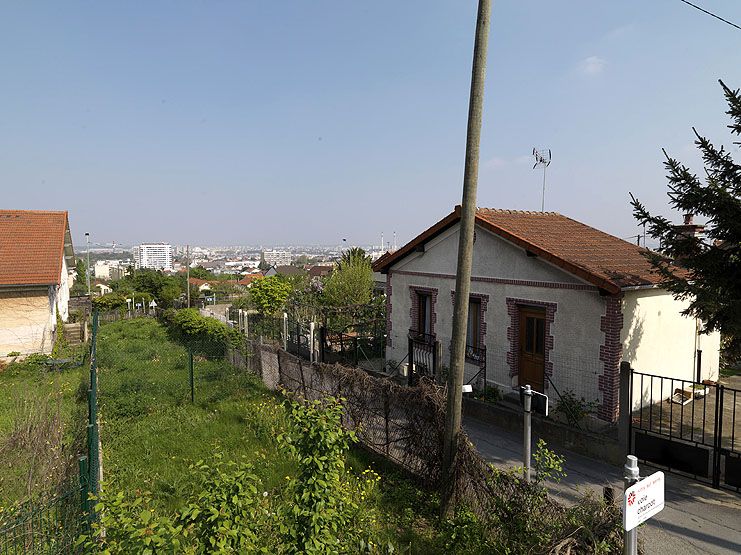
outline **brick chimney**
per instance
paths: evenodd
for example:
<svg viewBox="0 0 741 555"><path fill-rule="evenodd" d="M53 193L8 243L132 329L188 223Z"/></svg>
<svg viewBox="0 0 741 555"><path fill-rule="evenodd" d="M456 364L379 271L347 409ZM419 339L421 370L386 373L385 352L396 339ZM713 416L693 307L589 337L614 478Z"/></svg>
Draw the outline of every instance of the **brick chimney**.
<svg viewBox="0 0 741 555"><path fill-rule="evenodd" d="M705 225L694 224L693 219L695 214L691 213L685 213L684 216L684 224L675 226L675 228L679 232L692 237L697 237L701 236L704 232Z"/></svg>

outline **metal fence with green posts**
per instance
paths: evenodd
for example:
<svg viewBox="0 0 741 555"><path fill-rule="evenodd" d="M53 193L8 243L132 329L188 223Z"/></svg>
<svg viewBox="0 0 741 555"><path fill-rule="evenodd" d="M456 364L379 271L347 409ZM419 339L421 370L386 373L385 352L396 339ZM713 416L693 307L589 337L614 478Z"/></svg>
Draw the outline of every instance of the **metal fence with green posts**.
<svg viewBox="0 0 741 555"><path fill-rule="evenodd" d="M0 554L68 554L78 552L77 538L88 529L95 516L90 496L98 493L100 478L100 456L98 423L96 346L99 314L94 311L92 319L92 331L90 347L90 382L87 392L88 412L85 451L78 459L79 476L62 485L55 491L28 502L8 508L4 514L0 513Z"/></svg>

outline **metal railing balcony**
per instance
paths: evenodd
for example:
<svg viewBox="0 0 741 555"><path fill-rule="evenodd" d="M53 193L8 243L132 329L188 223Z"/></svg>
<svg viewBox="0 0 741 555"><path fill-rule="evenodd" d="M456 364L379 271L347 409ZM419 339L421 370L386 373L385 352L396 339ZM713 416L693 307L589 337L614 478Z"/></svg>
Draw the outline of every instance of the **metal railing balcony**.
<svg viewBox="0 0 741 555"><path fill-rule="evenodd" d="M418 331L410 328L408 333L408 337L416 343L421 343L427 345L434 345L436 337L435 334L430 334Z"/></svg>

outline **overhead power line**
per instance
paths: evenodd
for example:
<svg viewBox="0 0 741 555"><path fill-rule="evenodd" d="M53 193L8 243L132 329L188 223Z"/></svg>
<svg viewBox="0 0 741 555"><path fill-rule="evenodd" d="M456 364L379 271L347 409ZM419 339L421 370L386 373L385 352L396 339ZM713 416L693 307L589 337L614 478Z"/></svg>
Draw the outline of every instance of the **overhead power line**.
<svg viewBox="0 0 741 555"><path fill-rule="evenodd" d="M741 26L738 25L715 14L687 0L679 0L682 2L700 11L717 19L738 29L741 30Z"/></svg>

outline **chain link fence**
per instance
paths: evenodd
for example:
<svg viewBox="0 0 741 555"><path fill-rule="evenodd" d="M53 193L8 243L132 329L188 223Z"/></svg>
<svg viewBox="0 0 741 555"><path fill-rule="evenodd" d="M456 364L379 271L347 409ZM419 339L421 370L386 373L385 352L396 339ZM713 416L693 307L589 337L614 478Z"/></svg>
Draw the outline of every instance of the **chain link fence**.
<svg viewBox="0 0 741 555"><path fill-rule="evenodd" d="M439 488L442 476L442 459L445 413L444 389L424 379L415 387L405 387L385 378L370 374L360 369L334 364L311 363L282 349L247 339L247 354L233 350L227 351L227 359L236 367L257 374L271 390L284 389L308 400L317 400L329 396L344 399L344 425L355 431L360 442L365 448L388 459L429 487ZM479 455L464 433L460 433L457 461L455 472L456 496L482 515L498 495L513 496L518 486L516 480L500 476L494 481L491 467Z"/></svg>
<svg viewBox="0 0 741 555"><path fill-rule="evenodd" d="M0 515L0 554L40 553L57 555L75 553L78 549L76 542L79 536L88 529L90 524L95 517L93 505L89 497L98 493L101 475L101 466L98 415L97 339L99 322L99 315L94 311L92 319L92 330L89 354L90 370L86 391L87 409L87 420L85 426L84 452L77 457L79 475L64 481L55 491L41 493L32 500L6 508Z"/></svg>

